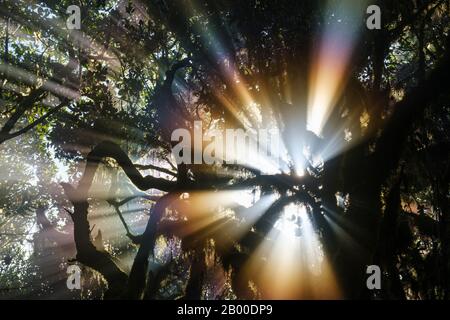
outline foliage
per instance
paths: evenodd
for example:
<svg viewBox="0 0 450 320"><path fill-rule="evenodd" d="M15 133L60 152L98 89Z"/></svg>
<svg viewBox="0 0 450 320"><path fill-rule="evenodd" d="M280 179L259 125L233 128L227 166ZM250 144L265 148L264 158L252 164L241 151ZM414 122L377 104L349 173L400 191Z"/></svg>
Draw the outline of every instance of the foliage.
<svg viewBox="0 0 450 320"><path fill-rule="evenodd" d="M109 283L104 298L273 298L257 275L244 271L249 264L268 267L267 256L260 252L261 244L271 235L285 207L292 203L303 206L340 285L343 297L422 298L448 298L450 293L449 116L448 74L449 58L449 2L440 0L400 1L377 1L383 12L383 30L372 31L364 28L365 2L331 1L201 1L81 1L82 30L69 30L65 27L66 9L72 1L5 1L1 2L0 91L0 219L18 219L11 228L6 223L0 227L21 233L30 225L29 214L44 206L70 212L77 251L75 258ZM207 129L272 127L280 131L288 150L288 164L281 174L266 174L261 167L217 165L174 165L170 155L173 146L169 136L176 127L192 130L193 120L202 120ZM307 127L314 74L324 65L339 69L341 63L345 74L337 79L339 91L331 100L329 117L318 135ZM246 226L250 210L239 202L247 192L254 196L250 206L257 207L265 196L276 195L278 200L261 214L261 218ZM365 265L378 263L385 271L382 291L374 293L365 290ZM331 25L333 35L346 31L348 38L332 40L325 55L319 50ZM69 177L62 196L57 172L63 167ZM238 189L241 193L224 205L219 195ZM339 54L342 46L349 45L354 40L351 58ZM16 268L25 269L26 253L18 253ZM0 274L6 287L22 281ZM304 175L297 176L294 168L298 160L304 163ZM196 219L210 222L195 229L189 223ZM18 248L4 247L1 256L8 257ZM241 238L230 237L233 230L242 230ZM293 297L315 297L294 291ZM94 291L103 286L99 280L92 284ZM339 71L328 70L330 82ZM327 54L336 59L327 65ZM321 153L323 164L315 161Z"/></svg>

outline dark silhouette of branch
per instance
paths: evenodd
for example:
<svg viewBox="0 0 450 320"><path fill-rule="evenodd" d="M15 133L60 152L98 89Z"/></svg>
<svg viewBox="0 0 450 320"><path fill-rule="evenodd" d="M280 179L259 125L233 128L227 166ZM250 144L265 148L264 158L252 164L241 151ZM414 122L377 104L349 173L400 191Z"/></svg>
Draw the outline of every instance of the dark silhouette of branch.
<svg viewBox="0 0 450 320"><path fill-rule="evenodd" d="M77 251L76 260L92 268L102 274L108 283L108 290L105 295L105 298L119 298L122 294L127 282L127 275L118 267L109 254L105 251L99 251L92 242L90 232L91 234L88 218L88 208L89 206L86 195L83 190L76 189L68 183L62 183L65 193L73 205L74 211L71 217L74 224L74 238Z"/></svg>
<svg viewBox="0 0 450 320"><path fill-rule="evenodd" d="M131 196L119 201L112 200L108 200L108 204L109 202L111 205L120 207L133 200L138 198L142 198L147 200L156 202L157 201L162 197L160 196L156 196L143 194L141 195L135 195Z"/></svg>
<svg viewBox="0 0 450 320"><path fill-rule="evenodd" d="M14 138L27 132L31 130L37 126L37 125L41 124L56 113L61 109L67 104L68 100L65 100L61 102L61 103L54 107L44 115L38 119L29 124L23 128L15 132L11 133L8 134L5 141Z"/></svg>
<svg viewBox="0 0 450 320"><path fill-rule="evenodd" d="M126 231L126 234L134 244L140 244L142 239L142 235L134 235L130 230L120 210L120 206L121 206L136 198L141 197L149 200L156 201L160 199L162 197L156 196L143 195L137 196L132 196L122 200L118 202L113 200L108 200L108 203L113 206L121 221Z"/></svg>
<svg viewBox="0 0 450 320"><path fill-rule="evenodd" d="M92 183L93 178L100 162L104 158L109 157L114 159L124 171L125 173L135 186L142 190L157 189L163 191L168 191L173 190L176 186L176 182L169 181L161 178L155 178L152 176L144 176L139 172L130 159L116 143L105 141L96 146L87 156L87 161L84 173L79 183L78 189L82 192L81 196L85 197Z"/></svg>
<svg viewBox="0 0 450 320"><path fill-rule="evenodd" d="M150 176L143 177L128 157L117 144L110 142L103 142L98 145L88 154L86 166L77 188L62 182L65 193L74 206L74 210L71 216L74 223L74 232L77 251L77 260L96 270L102 274L109 283L108 297L118 297L122 295L127 283L127 276L115 263L107 252L97 250L91 241L89 223L87 218L89 205L87 199L90 188L96 171L101 160L107 157L115 159L119 165L134 184L143 191L154 188L163 191L168 191L176 187L177 183ZM145 283L145 275L147 268L149 254L153 249L156 236L157 225L167 205L166 201L168 194L159 199L154 207L141 240L134 236L134 241L142 243L137 253L129 279L130 283L129 297L141 297ZM131 198L122 200L122 204L131 200ZM125 222L127 233L131 235Z"/></svg>
<svg viewBox="0 0 450 320"><path fill-rule="evenodd" d="M141 239L141 244L134 260L129 277L129 281L127 297L131 299L141 299L143 296L146 283L148 260L149 256L153 251L156 239L158 224L164 213L166 208L170 205L171 202L179 197L180 193L176 192L165 194L156 204L155 204L151 211L150 218L147 223L147 225Z"/></svg>
<svg viewBox="0 0 450 320"><path fill-rule="evenodd" d="M135 167L140 170L150 170L148 169L159 171L170 175L176 177L177 175L177 173L165 168L163 168L150 164L143 165L139 164L134 164Z"/></svg>
<svg viewBox="0 0 450 320"><path fill-rule="evenodd" d="M14 112L8 120L4 124L0 131L0 144L14 137L10 137L10 132L16 124L26 111L30 109L35 103L45 97L47 94L46 90L42 86L31 91L29 95L23 98L16 107Z"/></svg>

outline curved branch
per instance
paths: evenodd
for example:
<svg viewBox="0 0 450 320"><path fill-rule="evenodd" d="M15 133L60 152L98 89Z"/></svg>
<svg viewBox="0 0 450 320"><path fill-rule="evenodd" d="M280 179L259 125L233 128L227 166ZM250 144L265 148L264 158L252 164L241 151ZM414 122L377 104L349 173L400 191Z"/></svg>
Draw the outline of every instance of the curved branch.
<svg viewBox="0 0 450 320"><path fill-rule="evenodd" d="M111 200L107 200L108 203L114 206L120 207L135 199L140 198L155 202L159 200L162 196L157 196L142 194L144 195L135 195L131 196L119 201Z"/></svg>
<svg viewBox="0 0 450 320"><path fill-rule="evenodd" d="M130 230L124 218L122 213L119 208L130 201L131 201L139 197L140 197L153 201L157 201L161 198L160 196L142 195L137 195L135 196L131 196L120 201L111 200L107 200L108 203L113 206L121 221L126 231L126 234L134 244L139 244L141 243L142 235L134 235Z"/></svg>
<svg viewBox="0 0 450 320"><path fill-rule="evenodd" d="M162 172L175 177L177 176L177 173L165 168L163 168L150 164L144 165L138 164L134 164L134 165L137 169L144 170L154 170Z"/></svg>
<svg viewBox="0 0 450 320"><path fill-rule="evenodd" d="M156 178L152 176L144 176L139 172L130 159L116 143L105 141L95 147L88 155L84 174L79 183L78 189L81 193L79 196L86 197L92 182L99 163L104 158L109 157L115 159L119 165L124 171L125 173L135 186L141 190L158 189L162 191L171 191L177 186L176 182L170 181L160 178Z"/></svg>
<svg viewBox="0 0 450 320"><path fill-rule="evenodd" d="M27 132L34 128L38 125L44 122L50 117L57 112L67 104L68 100L69 99L66 99L63 101L58 105L54 107L44 115L38 119L29 124L23 128L12 133L8 134L8 140L14 138Z"/></svg>
<svg viewBox="0 0 450 320"><path fill-rule="evenodd" d="M0 144L12 138L10 132L14 127L19 120L27 110L31 108L35 103L43 98L48 93L41 87L31 90L31 93L27 96L22 98L21 102L15 107L15 112L11 116L5 123L0 130Z"/></svg>
<svg viewBox="0 0 450 320"><path fill-rule="evenodd" d="M141 243L141 236L137 236L131 233L131 232L120 210L118 205L110 203L114 206L114 208L120 219L126 231L126 234L129 239L135 244L137 244Z"/></svg>

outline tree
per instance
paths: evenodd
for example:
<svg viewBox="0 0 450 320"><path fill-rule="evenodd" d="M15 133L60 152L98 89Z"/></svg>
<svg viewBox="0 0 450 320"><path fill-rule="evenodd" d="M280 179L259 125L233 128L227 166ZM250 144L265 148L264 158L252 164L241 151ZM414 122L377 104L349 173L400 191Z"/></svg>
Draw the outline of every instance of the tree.
<svg viewBox="0 0 450 320"><path fill-rule="evenodd" d="M378 2L383 16L381 30L365 29L365 4L332 0L324 4L313 1L176 1L135 2L86 1L81 7L82 30L67 32L61 24L69 1L48 1L35 5L5 2L9 10L0 12L10 22L33 31L45 32L45 38L56 44L55 56L61 57L56 67L65 66L58 83L74 91L72 96L63 95L45 85L29 89L25 98L4 86L3 99L11 102L3 113L8 117L3 126L3 141L13 137L12 127L49 92L59 101L24 124L18 135L52 119L42 133L56 149L56 155L74 162L85 158L85 167L77 183L61 183L74 209L68 209L72 218L77 261L99 272L109 285L105 298L206 297L271 298L276 297L315 298L319 297L448 298L450 287L450 247L448 135L449 4L445 0ZM282 160L275 173L255 158L243 164L173 164L171 133L179 128L192 132L194 121L202 121L205 130L233 128L249 129L270 128L280 131L287 153L274 155ZM119 218L136 252L128 272L111 253L94 242L89 221L100 201L106 202ZM294 243L316 250L300 268L286 268L287 276L307 281L305 286L288 285L285 295L273 288L270 276L277 278L266 247L286 249L278 237L283 237L285 221L295 232ZM141 234L136 233L123 214L123 206L137 202L150 213ZM10 26L6 26L4 56L18 68L26 69L26 62L36 58L26 45L20 44L30 57L21 61L19 49L10 50ZM378 264L384 272L380 292L366 289L366 265ZM110 185L101 193L90 191L103 168L108 168ZM49 56L42 66L51 82L56 75ZM254 197L246 207L238 202L246 193ZM133 186L119 193L125 180Z"/></svg>

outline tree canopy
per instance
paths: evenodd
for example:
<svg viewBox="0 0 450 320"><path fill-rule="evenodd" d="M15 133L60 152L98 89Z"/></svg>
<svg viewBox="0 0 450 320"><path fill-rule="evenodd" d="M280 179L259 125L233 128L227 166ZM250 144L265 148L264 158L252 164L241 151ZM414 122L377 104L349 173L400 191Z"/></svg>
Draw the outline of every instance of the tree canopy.
<svg viewBox="0 0 450 320"><path fill-rule="evenodd" d="M67 27L72 1L0 0L0 258L0 297L30 296L77 297L64 286L67 264L76 264L83 268L82 298L179 299L339 298L448 299L450 294L450 173L449 168L450 84L450 2L445 0L374 1L381 10L381 29L371 29L366 26L368 1L170 0L76 0L81 15L80 30ZM199 120L205 137L215 130L240 129L252 136L258 129L269 129L281 137L282 147L269 154L244 153L241 144L235 150L240 163L177 163L174 154L173 132L179 128L193 134ZM369 290L366 285L368 265L382 268L381 290ZM51 263L59 277L43 272ZM200 143L201 153L208 148L208 139ZM195 159L194 144L188 158Z"/></svg>

